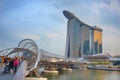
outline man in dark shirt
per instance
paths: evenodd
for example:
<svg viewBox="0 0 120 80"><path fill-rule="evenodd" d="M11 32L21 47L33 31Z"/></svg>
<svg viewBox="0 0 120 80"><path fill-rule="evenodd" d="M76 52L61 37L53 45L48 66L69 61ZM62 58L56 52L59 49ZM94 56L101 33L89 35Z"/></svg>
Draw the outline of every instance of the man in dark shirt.
<svg viewBox="0 0 120 80"><path fill-rule="evenodd" d="M8 72L9 71L10 72L11 68L13 71L13 63L14 65L13 59L10 59L9 66Z"/></svg>

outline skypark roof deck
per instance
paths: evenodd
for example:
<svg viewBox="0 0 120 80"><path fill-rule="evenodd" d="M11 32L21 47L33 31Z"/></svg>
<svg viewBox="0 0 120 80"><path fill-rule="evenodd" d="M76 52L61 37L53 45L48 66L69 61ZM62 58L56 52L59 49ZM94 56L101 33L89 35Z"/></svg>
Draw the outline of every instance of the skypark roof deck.
<svg viewBox="0 0 120 80"><path fill-rule="evenodd" d="M96 27L91 26L87 24L86 24L80 20L72 13L66 10L64 10L63 13L66 18L69 19L69 20L74 18L78 20L81 24L82 26L82 24L88 27L92 30L104 31L100 28L95 26Z"/></svg>

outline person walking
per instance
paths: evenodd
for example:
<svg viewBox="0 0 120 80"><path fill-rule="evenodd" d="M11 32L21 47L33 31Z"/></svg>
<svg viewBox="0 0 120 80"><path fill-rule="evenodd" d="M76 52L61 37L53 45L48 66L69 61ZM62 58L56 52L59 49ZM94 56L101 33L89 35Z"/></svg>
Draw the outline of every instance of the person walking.
<svg viewBox="0 0 120 80"><path fill-rule="evenodd" d="M9 67L8 71L11 72L11 68L13 71L14 66L13 68L14 61L11 57L9 63Z"/></svg>
<svg viewBox="0 0 120 80"><path fill-rule="evenodd" d="M0 68L2 64L2 59L0 55Z"/></svg>
<svg viewBox="0 0 120 80"><path fill-rule="evenodd" d="M19 66L19 61L17 57L14 59L13 67L14 65L14 72L18 71L17 70L18 64Z"/></svg>

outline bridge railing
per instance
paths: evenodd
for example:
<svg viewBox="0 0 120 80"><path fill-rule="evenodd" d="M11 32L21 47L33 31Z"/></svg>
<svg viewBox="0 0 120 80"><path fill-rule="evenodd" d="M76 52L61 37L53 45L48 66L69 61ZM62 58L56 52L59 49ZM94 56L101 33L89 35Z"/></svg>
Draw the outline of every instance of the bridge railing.
<svg viewBox="0 0 120 80"><path fill-rule="evenodd" d="M40 52L41 59L43 60L56 59L56 61L60 62L58 61L70 62L79 63L81 62L77 59L73 58L67 58L64 56L52 53L49 52L41 49L40 48L38 52Z"/></svg>

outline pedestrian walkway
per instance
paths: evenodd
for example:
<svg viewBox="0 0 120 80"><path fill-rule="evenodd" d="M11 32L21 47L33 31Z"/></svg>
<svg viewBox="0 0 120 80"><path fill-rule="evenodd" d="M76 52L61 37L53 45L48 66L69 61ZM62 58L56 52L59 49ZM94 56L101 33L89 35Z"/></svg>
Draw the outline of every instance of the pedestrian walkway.
<svg viewBox="0 0 120 80"><path fill-rule="evenodd" d="M13 80L13 73L12 73L8 74L10 73L2 74L3 69L2 68L1 66L0 69L0 80Z"/></svg>
<svg viewBox="0 0 120 80"><path fill-rule="evenodd" d="M3 67L0 67L0 80L24 80L25 75L26 73L25 74L27 66L27 62L25 61L24 60L20 66L19 65L18 71L14 74L11 70L11 73L6 73L2 74L3 70Z"/></svg>

